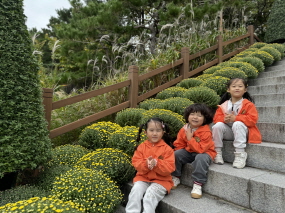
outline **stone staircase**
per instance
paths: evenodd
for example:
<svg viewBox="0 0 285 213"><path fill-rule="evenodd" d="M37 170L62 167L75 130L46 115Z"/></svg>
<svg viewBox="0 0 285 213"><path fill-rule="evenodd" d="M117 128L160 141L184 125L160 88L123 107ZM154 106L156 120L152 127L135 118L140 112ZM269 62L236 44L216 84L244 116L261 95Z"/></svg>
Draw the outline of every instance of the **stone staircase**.
<svg viewBox="0 0 285 213"><path fill-rule="evenodd" d="M183 168L181 180L181 184L161 201L157 208L157 213L229 213L242 212L285 213L285 58L269 67L255 79L250 80L248 90L255 101L259 114L258 126L263 136L263 142L260 144L248 144L246 150L248 154L247 166L243 169L236 169L232 167L234 148L231 141L224 141L223 156L225 161L224 165L211 164L209 168L208 181L203 187L203 197L200 199L191 199L190 194L193 183L191 176L192 168L191 164L186 164ZM126 189L126 195L131 188L129 184Z"/></svg>

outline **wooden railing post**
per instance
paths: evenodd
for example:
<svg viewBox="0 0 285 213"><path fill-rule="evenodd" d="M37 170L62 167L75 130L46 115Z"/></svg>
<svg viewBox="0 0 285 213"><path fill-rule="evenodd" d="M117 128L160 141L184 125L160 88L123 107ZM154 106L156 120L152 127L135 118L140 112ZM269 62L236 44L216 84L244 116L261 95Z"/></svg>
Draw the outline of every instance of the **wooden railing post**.
<svg viewBox="0 0 285 213"><path fill-rule="evenodd" d="M182 79L184 79L188 78L189 66L189 48L187 47L183 47L181 50L181 58L185 59L183 61L183 63L180 68L180 74L182 77Z"/></svg>
<svg viewBox="0 0 285 213"><path fill-rule="evenodd" d="M53 93L53 89L45 88L43 88L43 103L44 107L45 117L48 123L48 130L50 130L51 117L52 107Z"/></svg>
<svg viewBox="0 0 285 213"><path fill-rule="evenodd" d="M129 79L131 80L131 84L129 90L129 96L130 104L130 108L135 108L137 107L138 97L138 87L139 83L138 72L139 68L137 66L133 65L131 67L130 65L128 69L129 73Z"/></svg>
<svg viewBox="0 0 285 213"><path fill-rule="evenodd" d="M216 37L218 44L217 54L218 58L218 64L222 63L223 61L223 39L222 35L219 35Z"/></svg>
<svg viewBox="0 0 285 213"><path fill-rule="evenodd" d="M248 28L248 33L250 34L249 41L249 45L255 44L254 43L254 26L253 25L249 25Z"/></svg>

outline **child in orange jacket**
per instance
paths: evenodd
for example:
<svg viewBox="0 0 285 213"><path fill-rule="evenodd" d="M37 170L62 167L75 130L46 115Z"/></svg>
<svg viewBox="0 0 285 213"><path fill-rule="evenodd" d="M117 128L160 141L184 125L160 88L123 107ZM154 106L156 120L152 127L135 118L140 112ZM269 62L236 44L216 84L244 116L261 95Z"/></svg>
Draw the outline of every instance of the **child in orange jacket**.
<svg viewBox="0 0 285 213"><path fill-rule="evenodd" d="M136 175L133 180L134 184L130 193L128 202L126 208L126 213L141 212L141 200L143 200L143 213L155 213L155 210L158 204L170 190L173 185L171 174L175 169L175 165L174 150L169 146L170 140L168 136L169 130L168 125L158 118L152 118L140 127L138 135L137 142L140 142L140 133L144 127L147 138L148 139L138 146L132 158L132 163L137 171Z"/></svg>
<svg viewBox="0 0 285 213"><path fill-rule="evenodd" d="M228 140L233 140L233 144L235 148L235 159L233 163L233 168L244 168L246 164L247 154L245 150L247 140L250 143L261 143L261 135L256 125L258 118L258 113L252 98L247 91L247 84L245 80L240 78L236 78L229 81L227 87L227 92L222 97L219 105L214 117L214 121L215 125L212 127L213 135L213 139L215 143L215 150L217 151L217 155L213 163L220 164L224 164L222 155L223 139Z"/></svg>
<svg viewBox="0 0 285 213"><path fill-rule="evenodd" d="M209 108L204 104L200 104L196 103L196 104L191 105L185 109L184 116L186 123L183 128L181 128L174 143L175 151L175 158L176 170L172 174L172 178L175 185L171 189L175 189L180 183L181 170L183 165L187 163L192 163L193 169L192 176L194 183L191 193L192 198L202 198L202 185L206 183L207 179L207 175L209 166L216 155L216 152L214 148L214 143L212 139L212 134L209 125L212 121L212 114Z"/></svg>

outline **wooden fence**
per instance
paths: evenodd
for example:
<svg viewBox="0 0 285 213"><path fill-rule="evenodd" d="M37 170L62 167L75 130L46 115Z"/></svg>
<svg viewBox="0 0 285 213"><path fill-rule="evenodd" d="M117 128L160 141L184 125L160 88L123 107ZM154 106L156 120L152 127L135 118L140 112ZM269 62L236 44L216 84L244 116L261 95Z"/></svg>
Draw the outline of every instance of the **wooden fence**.
<svg viewBox="0 0 285 213"><path fill-rule="evenodd" d="M161 67L143 75L139 75L139 68L136 66L130 66L128 70L129 72L129 80L124 81L113 85L81 94L73 97L58 101L52 103L53 93L53 89L43 88L43 102L45 109L45 116L48 123L48 128L50 128L51 116L52 110L53 110L88 99L113 91L126 87L129 87L129 100L110 108L76 121L50 131L50 139L60 135L109 115L120 111L126 108L135 108L138 103L156 94L161 91L178 83L183 80L203 71L210 67L220 63L247 48L254 43L254 39L260 41L254 34L254 29L252 25L248 27L248 32L244 35L231 39L227 41L223 41L222 35L217 36L217 44L192 55L189 55L189 48L185 47L181 48L181 59L165 66ZM139 96L139 83L161 73L178 66L180 69L180 76L149 91ZM216 51L217 58L191 71L188 64L193 60L213 51ZM241 48L239 48L232 52L225 55L223 53L223 47L246 38L248 38L248 44Z"/></svg>

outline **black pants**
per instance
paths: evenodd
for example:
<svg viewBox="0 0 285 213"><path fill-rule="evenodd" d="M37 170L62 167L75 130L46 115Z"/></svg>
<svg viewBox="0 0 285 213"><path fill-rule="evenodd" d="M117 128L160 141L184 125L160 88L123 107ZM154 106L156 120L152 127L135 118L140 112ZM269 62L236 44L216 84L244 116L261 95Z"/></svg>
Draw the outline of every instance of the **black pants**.
<svg viewBox="0 0 285 213"><path fill-rule="evenodd" d="M193 180L198 182L204 184L207 182L207 175L209 168L210 163L211 165L212 160L210 156L208 154L204 153L200 154L192 152L192 153L185 150L185 149L175 150L175 158L176 170L171 174L174 176L180 177L181 175L182 166L187 163L192 163L193 169L192 176Z"/></svg>

